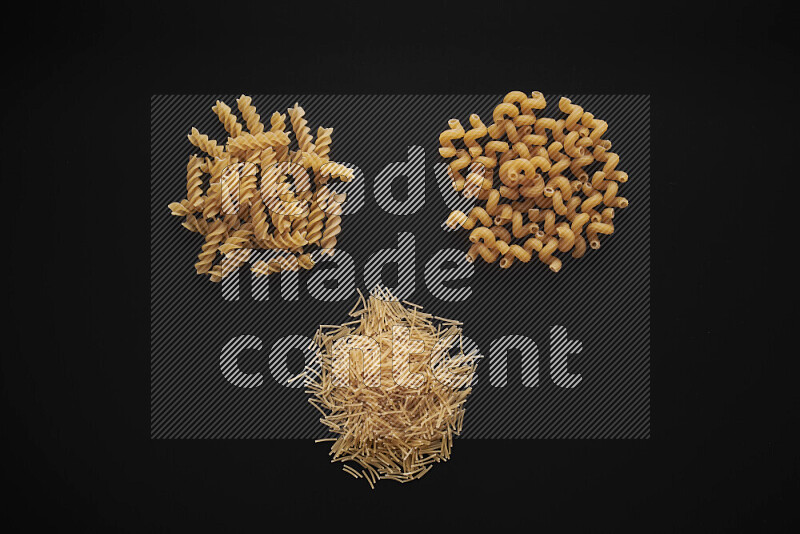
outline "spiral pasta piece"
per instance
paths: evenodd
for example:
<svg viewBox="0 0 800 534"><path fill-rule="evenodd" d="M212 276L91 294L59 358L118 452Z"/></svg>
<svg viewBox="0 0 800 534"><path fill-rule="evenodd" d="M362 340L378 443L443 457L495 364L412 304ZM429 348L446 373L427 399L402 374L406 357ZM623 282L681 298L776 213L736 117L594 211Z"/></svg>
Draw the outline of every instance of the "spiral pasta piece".
<svg viewBox="0 0 800 534"><path fill-rule="evenodd" d="M453 188L457 191L462 191L466 185L466 181L460 171L466 168L470 165L471 159L467 150L459 150L456 152L457 158L448 165L448 172L453 184Z"/></svg>
<svg viewBox="0 0 800 534"><path fill-rule="evenodd" d="M226 254L231 251L242 248L248 245L253 232L252 225L251 223L247 223L229 235L222 245L219 248L219 253Z"/></svg>
<svg viewBox="0 0 800 534"><path fill-rule="evenodd" d="M285 146L289 144L289 139L284 132L275 133L271 132L262 132L257 134L243 133L229 142L228 149L234 152L243 152L255 150L260 150L271 147Z"/></svg>
<svg viewBox="0 0 800 534"><path fill-rule="evenodd" d="M237 137L242 131L242 126L231 112L231 108L221 101L217 100L215 105L212 109L216 114L231 138Z"/></svg>
<svg viewBox="0 0 800 534"><path fill-rule="evenodd" d="M310 244L315 244L319 242L322 237L325 219L325 213L317 201L313 201L308 220L307 233L306 238Z"/></svg>
<svg viewBox="0 0 800 534"><path fill-rule="evenodd" d="M480 156L483 152L483 150L477 141L487 135L488 129L477 114L471 114L470 119L471 129L463 135L464 142L468 149L470 156L473 158Z"/></svg>
<svg viewBox="0 0 800 534"><path fill-rule="evenodd" d="M202 135L196 128L192 128L191 132L188 136L189 141L198 148L213 157L222 157L224 154L224 149L218 146L216 141L212 140L211 141L207 135Z"/></svg>
<svg viewBox="0 0 800 534"><path fill-rule="evenodd" d="M329 155L332 138L333 128L327 128L319 127L317 133L317 138L315 148L317 155L324 161L329 161Z"/></svg>
<svg viewBox="0 0 800 534"><path fill-rule="evenodd" d="M440 155L445 158L450 158L456 155L457 151L453 143L453 141L464 137L465 133L464 129L460 122L456 119L450 119L448 122L449 129L441 133L439 137L440 146L439 151Z"/></svg>
<svg viewBox="0 0 800 534"><path fill-rule="evenodd" d="M321 254L332 256L337 242L337 237L341 231L341 207L337 201L331 201L331 204L327 207L326 212L328 215L320 242Z"/></svg>
<svg viewBox="0 0 800 534"><path fill-rule="evenodd" d="M192 232L199 233L205 235L208 231L208 225L205 219L196 217L192 215L187 215L185 220L182 224L182 226Z"/></svg>
<svg viewBox="0 0 800 534"><path fill-rule="evenodd" d="M253 226L253 237L259 242L264 242L268 239L270 227L269 218L268 218L266 209L260 195L256 195L253 201L251 209L251 214Z"/></svg>
<svg viewBox="0 0 800 534"><path fill-rule="evenodd" d="M562 266L561 260L551 255L553 251L553 248L557 248L558 239L551 237L545 244L541 251L539 253L539 259L543 262L547 264L552 272L559 272ZM548 252L543 256L542 252Z"/></svg>
<svg viewBox="0 0 800 534"><path fill-rule="evenodd" d="M520 103L520 106L523 114L527 115L531 115L535 116L533 109L540 110L546 108L546 100L542 93L538 91L533 91L530 98L527 98Z"/></svg>
<svg viewBox="0 0 800 534"><path fill-rule="evenodd" d="M509 124L509 119L513 119L519 115L519 109L514 104L506 103L502 103L494 109L493 114L494 123L488 127L489 136L493 139L498 139L506 133L506 125ZM510 126L514 126L512 122Z"/></svg>
<svg viewBox="0 0 800 534"><path fill-rule="evenodd" d="M562 223L562 225L557 227L556 231L558 234L559 239L558 244L558 250L562 252L568 252L574 246L575 240L575 235L570 228L566 223Z"/></svg>
<svg viewBox="0 0 800 534"><path fill-rule="evenodd" d="M507 251L504 255L499 264L501 268L507 268L511 266L515 258L525 263L529 262L532 258L532 254L519 245L514 244L509 246Z"/></svg>
<svg viewBox="0 0 800 534"><path fill-rule="evenodd" d="M598 234L612 234L614 231L614 224L598 222L591 222L586 229L586 233L590 248L596 249L600 248L600 242L598 238Z"/></svg>
<svg viewBox="0 0 800 534"><path fill-rule="evenodd" d="M252 250L248 248L244 248L236 250L225 256L219 264L215 266L208 272L209 278L212 282L218 282L226 277L240 268L240 266L247 262L251 255Z"/></svg>
<svg viewBox="0 0 800 534"><path fill-rule="evenodd" d="M452 211L445 223L449 228L455 228L456 226L460 226L465 229L470 230L474 228L477 222L479 222L483 225L488 227L492 225L493 221L492 217L483 208L476 206L471 209L469 216L458 210Z"/></svg>
<svg viewBox="0 0 800 534"><path fill-rule="evenodd" d="M467 261L472 262L479 256L487 263L492 263L496 261L499 255L499 251L488 248L483 242L473 244L468 251L466 257Z"/></svg>
<svg viewBox="0 0 800 534"><path fill-rule="evenodd" d="M221 183L211 183L204 198L203 211L203 219L213 219L220 213L221 207Z"/></svg>
<svg viewBox="0 0 800 534"><path fill-rule="evenodd" d="M301 151L306 152L313 152L315 148L310 130L304 117L305 116L305 112L303 108L299 106L299 103L295 103L293 107L288 109L290 121Z"/></svg>
<svg viewBox="0 0 800 534"><path fill-rule="evenodd" d="M322 164L319 170L322 176L329 177L334 177L339 179L344 182L351 181L355 175L353 169L342 164L331 162L327 162Z"/></svg>
<svg viewBox="0 0 800 534"><path fill-rule="evenodd" d="M209 226L209 230L205 237L206 237L205 243L203 244L201 252L198 257L198 262L194 265L198 274L202 274L207 273L210 269L225 235L227 228L222 221L216 221Z"/></svg>
<svg viewBox="0 0 800 534"><path fill-rule="evenodd" d="M250 174L241 179L241 183L239 197L239 210L242 212L249 211L252 203L258 195L258 178L255 174Z"/></svg>
<svg viewBox="0 0 800 534"><path fill-rule="evenodd" d="M237 101L237 106L241 113L250 134L255 135L262 133L264 130L264 126L256 109L252 104L252 99L250 96L242 95Z"/></svg>
<svg viewBox="0 0 800 534"><path fill-rule="evenodd" d="M583 114L583 108L574 104L572 104L570 99L563 97L559 100L559 109L565 113L570 114L565 121L565 127L569 130L573 130Z"/></svg>

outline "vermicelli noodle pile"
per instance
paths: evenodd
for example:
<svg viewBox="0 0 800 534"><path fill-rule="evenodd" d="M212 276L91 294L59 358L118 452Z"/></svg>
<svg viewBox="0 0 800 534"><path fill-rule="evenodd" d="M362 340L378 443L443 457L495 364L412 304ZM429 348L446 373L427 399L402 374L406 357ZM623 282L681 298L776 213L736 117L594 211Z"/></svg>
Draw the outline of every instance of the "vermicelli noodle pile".
<svg viewBox="0 0 800 534"><path fill-rule="evenodd" d="M333 462L343 462L345 471L357 478L365 478L371 486L379 479L407 482L421 477L429 471L434 463L449 460L454 435L461 432L464 416L464 406L470 391L478 356L463 354L460 323L426 314L419 305L397 301L387 290L375 289L367 299L362 294L350 314L355 320L339 325L322 325L315 334L316 362L305 370L307 391L312 396L309 400L323 415L320 420L337 437L317 441L333 441L330 453Z"/></svg>

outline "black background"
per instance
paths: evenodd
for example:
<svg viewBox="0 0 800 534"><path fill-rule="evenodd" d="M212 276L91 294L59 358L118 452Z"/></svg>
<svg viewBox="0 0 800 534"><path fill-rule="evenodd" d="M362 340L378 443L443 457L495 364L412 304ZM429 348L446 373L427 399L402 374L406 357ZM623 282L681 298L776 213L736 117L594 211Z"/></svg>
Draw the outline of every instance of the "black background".
<svg viewBox="0 0 800 534"><path fill-rule="evenodd" d="M6 256L14 347L2 356L5 443L12 446L3 463L5 524L130 531L274 528L278 521L299 528L323 528L332 521L355 527L508 526L602 531L636 528L651 531L786 528L791 494L798 489L797 453L788 433L796 421L797 394L777 339L780 323L756 324L768 310L758 299L768 291L764 214L753 208L775 184L766 171L780 169L780 132L787 129L785 110L791 108L789 42L795 13L788 3L762 2L711 11L669 3L614 13L603 2L590 9L560 3L552 13L538 4L429 4L378 4L367 8L341 5L319 12L306 5L196 5L168 12L163 4L115 8L72 4L8 14L3 20L9 86L3 113L3 178L15 214L6 226L13 237ZM383 484L375 491L318 460L319 446L305 441L153 441L149 440L148 275L149 95L157 93L504 93L511 87L552 93L652 93L652 438L647 441L462 441L452 459L412 485Z"/></svg>

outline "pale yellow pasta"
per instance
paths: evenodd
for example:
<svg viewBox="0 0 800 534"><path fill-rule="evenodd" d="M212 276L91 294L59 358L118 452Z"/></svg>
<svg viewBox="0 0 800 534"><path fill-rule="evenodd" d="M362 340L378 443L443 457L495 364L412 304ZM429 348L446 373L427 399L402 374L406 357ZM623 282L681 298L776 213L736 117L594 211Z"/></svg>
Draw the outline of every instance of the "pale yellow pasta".
<svg viewBox="0 0 800 534"><path fill-rule="evenodd" d="M448 122L449 130L446 130L440 134L439 139L441 146L439 150L440 155L445 158L455 157L457 150L452 141L464 138L465 130L458 119L450 119Z"/></svg>
<svg viewBox="0 0 800 534"><path fill-rule="evenodd" d="M560 190L563 199L568 200L572 197L573 191L571 182L563 176L559 175L551 178L547 182L543 191L544 196L548 197L552 197L556 189Z"/></svg>
<svg viewBox="0 0 800 534"><path fill-rule="evenodd" d="M322 237L320 241L321 253L332 256L337 242L337 237L341 230L341 208L335 207L329 210Z"/></svg>
<svg viewBox="0 0 800 534"><path fill-rule="evenodd" d="M310 129L307 125L307 120L304 118L305 112L303 108L299 106L299 103L295 103L293 107L288 109L291 125L297 139L301 151L306 152L313 152L315 148L310 131Z"/></svg>
<svg viewBox="0 0 800 534"><path fill-rule="evenodd" d="M457 118L448 120L449 129L440 134L440 155L455 159L447 165L455 189L465 196L486 203L471 209L469 216L460 211L452 211L444 224L450 228L461 227L469 231L471 245L467 254L467 261L474 261L479 257L490 263L501 257L500 268L508 268L517 260L527 264L534 254L554 272L559 272L563 264L557 254L568 254L575 258L581 258L589 248L599 248L599 235L613 232L614 209L628 207L628 200L619 196L619 186L629 179L626 172L618 170L620 155L610 152L611 142L603 138L609 125L567 98L559 99L559 108L566 116L562 118L538 117L535 110L545 109L546 101L541 93L533 92L530 97L520 91L510 91L492 111L493 123L486 128L476 113L469 116L471 127L466 133ZM462 139L466 149L458 148L452 141Z"/></svg>
<svg viewBox="0 0 800 534"><path fill-rule="evenodd" d="M574 246L572 253L572 257L576 259L582 257L585 253L587 248L585 239L581 236L579 234L576 238Z"/></svg>
<svg viewBox="0 0 800 534"><path fill-rule="evenodd" d="M509 187L504 185L498 188L498 191L502 198L506 198L512 200L517 200L520 196L519 187Z"/></svg>
<svg viewBox="0 0 800 534"><path fill-rule="evenodd" d="M539 250L538 256L539 260L548 265L552 271L557 272L561 269L561 261L551 255L555 252L558 246L558 240L553 237L549 237L540 251Z"/></svg>
<svg viewBox="0 0 800 534"><path fill-rule="evenodd" d="M508 118L512 119L519 115L519 109L514 104L506 103L502 103L495 108L493 112L493 117L494 123L488 127L488 133L492 139L498 139L506 133L506 124L510 124Z"/></svg>
<svg viewBox="0 0 800 534"><path fill-rule="evenodd" d="M211 268L214 260L217 254L218 249L222 242L226 232L226 228L223 221L216 221L209 226L209 230L205 237L206 239L198 258L198 262L194 265L198 274L202 274L208 272Z"/></svg>
<svg viewBox="0 0 800 534"><path fill-rule="evenodd" d="M468 148L469 153L472 158L476 158L482 154L483 150L477 141L487 135L488 131L487 127L483 123L477 114L472 114L470 117L470 123L473 128L463 134L464 143Z"/></svg>
<svg viewBox="0 0 800 534"><path fill-rule="evenodd" d="M586 229L586 233L590 248L597 249L600 247L600 242L598 238L598 234L612 234L614 231L614 224L598 222L591 222Z"/></svg>
<svg viewBox="0 0 800 534"><path fill-rule="evenodd" d="M467 253L467 261L474 262L478 255L485 261L488 263L492 263L497 260L500 253L495 249L491 249L482 243L476 243L472 245Z"/></svg>
<svg viewBox="0 0 800 534"><path fill-rule="evenodd" d="M583 108L580 107L571 103L570 99L563 97L559 100L559 109L564 112L570 114L565 121L565 126L568 130L572 130L575 128L583 114Z"/></svg>
<svg viewBox="0 0 800 534"><path fill-rule="evenodd" d="M567 252L574 246L575 240L575 235L570 228L566 223L561 223L556 229L559 239L558 249L562 252Z"/></svg>
<svg viewBox="0 0 800 534"><path fill-rule="evenodd" d="M520 105L523 113L533 115L533 111L534 109L538 110L546 108L546 101L542 93L538 91L533 91L530 98L523 100Z"/></svg>
<svg viewBox="0 0 800 534"><path fill-rule="evenodd" d="M509 246L507 251L504 255L499 264L501 268L508 268L513 262L515 258L525 263L529 262L532 258L532 254L519 245L514 244Z"/></svg>
<svg viewBox="0 0 800 534"><path fill-rule="evenodd" d="M463 228L469 230L473 229L478 221L485 226L491 226L493 222L491 215L484 209L476 206L470 212L469 216L458 210L452 211L445 224L450 228L454 228L459 225Z"/></svg>
<svg viewBox="0 0 800 534"><path fill-rule="evenodd" d="M250 257L252 249L248 248L241 248L243 249L238 249L226 255L219 264L213 267L209 272L209 279L213 282L218 282L240 268Z"/></svg>
<svg viewBox="0 0 800 534"><path fill-rule="evenodd" d="M323 161L329 161L330 146L332 142L332 138L333 128L328 128L318 127L317 136L315 147L316 152Z"/></svg>
<svg viewBox="0 0 800 534"><path fill-rule="evenodd" d="M194 215L188 214L185 220L182 224L182 226L192 232L199 233L205 235L208 230L208 226L205 220L201 218L195 217Z"/></svg>
<svg viewBox="0 0 800 534"><path fill-rule="evenodd" d="M297 262L301 269L310 270L315 264L310 255L308 254L302 254L297 257Z"/></svg>
<svg viewBox="0 0 800 534"><path fill-rule="evenodd" d="M261 121L260 117L252 103L252 99L250 96L242 95L237 101L237 106L241 113L250 134L256 135L262 133L264 130L264 126Z"/></svg>
<svg viewBox="0 0 800 534"><path fill-rule="evenodd" d="M262 132L258 134L243 133L228 143L228 150L237 153L244 153L247 151L264 149L270 147L284 146L289 144L289 139L284 132L275 133L271 132Z"/></svg>
<svg viewBox="0 0 800 534"><path fill-rule="evenodd" d="M492 232L488 227L478 227L473 230L470 234L469 239L474 243L482 241L490 248L494 247L496 239L494 234Z"/></svg>
<svg viewBox="0 0 800 534"><path fill-rule="evenodd" d="M209 139L207 135L202 135L196 128L192 128L191 132L188 137L191 143L198 148L213 157L222 157L225 150L217 145L216 141Z"/></svg>
<svg viewBox="0 0 800 534"><path fill-rule="evenodd" d="M341 164L333 162L326 162L321 165L320 170L320 174L325 177L334 177L339 179L344 182L348 182L354 178L354 170L351 168Z"/></svg>
<svg viewBox="0 0 800 534"><path fill-rule="evenodd" d="M523 224L523 214L519 211L513 211L512 216L512 229L511 233L515 238L520 239L530 234L532 228L531 224L535 224L536 223Z"/></svg>
<svg viewBox="0 0 800 534"><path fill-rule="evenodd" d="M453 186L456 191L461 191L464 189L466 182L465 178L461 175L460 171L468 167L472 160L467 150L460 149L456 151L456 159L451 162L448 167L450 177L453 183Z"/></svg>
<svg viewBox="0 0 800 534"><path fill-rule="evenodd" d="M573 218L571 225L571 229L575 235L579 235L583 232L583 228L590 220L590 215L586 213L579 213Z"/></svg>
<svg viewBox="0 0 800 534"><path fill-rule="evenodd" d="M219 248L219 252L226 255L228 252L248 246L250 243L250 238L253 234L252 223L246 223L229 235L222 245Z"/></svg>
<svg viewBox="0 0 800 534"><path fill-rule="evenodd" d="M222 123L225 129L232 138L237 137L242 131L242 126L231 112L231 108L223 102L218 100L212 110L215 112Z"/></svg>
<svg viewBox="0 0 800 534"><path fill-rule="evenodd" d="M270 118L270 128L267 132L249 96L242 95L236 102L249 132L245 132L227 104L218 100L212 109L222 122L229 137L223 146L192 128L188 139L209 157L191 156L187 165L187 198L167 206L174 215L184 217L182 226L191 232L203 235L205 240L194 268L200 274L207 274L211 281L218 282L247 262L253 248L276 249L290 252L289 258L257 262L251 270L259 274L313 268L314 262L304 247L311 245L332 250L341 231L341 215L345 194L331 194L323 183L333 178L348 182L355 177L354 169L330 159L332 128L319 127L315 144L303 110L297 103L289 110L294 134L298 137L299 151L290 151L284 113L274 112ZM306 169L314 171L313 182ZM487 187L485 181L477 185Z"/></svg>

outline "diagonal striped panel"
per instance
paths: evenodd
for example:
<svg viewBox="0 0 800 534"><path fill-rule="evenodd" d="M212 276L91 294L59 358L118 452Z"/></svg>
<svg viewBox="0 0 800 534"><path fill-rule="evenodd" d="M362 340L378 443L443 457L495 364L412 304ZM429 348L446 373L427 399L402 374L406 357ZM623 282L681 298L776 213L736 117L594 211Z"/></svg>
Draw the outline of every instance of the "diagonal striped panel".
<svg viewBox="0 0 800 534"><path fill-rule="evenodd" d="M352 188L351 199L363 194L344 217L338 247L347 254L348 264L339 271L326 271L321 264L314 271L253 280L245 269L230 283L213 284L192 269L203 237L187 232L165 206L185 197L185 164L195 150L185 137L193 126L222 142L227 136L211 108L219 98L235 109L235 95L157 95L151 99L151 435L155 438L319 438L327 435L301 388L287 387L288 378L302 369L305 357L300 341L311 337L318 324L343 322L354 300L354 287L366 292L365 277L381 276L387 286L407 288L404 297L425 306L426 311L464 321L464 334L474 341L484 356L466 414L463 438L649 438L650 250L650 98L642 95L564 95L610 124L607 136L621 159L619 167L631 176L619 193L631 201L631 207L617 213L615 234L602 240L602 247L579 260L566 259L561 273L553 274L539 263L516 264L507 270L477 262L462 282L445 282L451 271L433 268L467 250L467 231L446 231L441 224L449 212L437 181L438 135L453 116L468 125L469 113L478 113L486 122L503 95L311 95L253 96L253 102L265 124L273 110L284 111L298 100L306 110L312 133L320 126L334 127L331 158L357 166L364 189ZM380 206L400 206L408 193L401 177L376 191L375 180L389 165L410 169L413 192L424 182L424 201L404 212L387 213ZM405 234L413 235L413 249L399 267L370 272L372 260L381 249L397 249L412 242ZM550 368L554 342L580 341L580 352L566 355L566 371L581 381L564 379L564 368ZM313 298L307 289L310 281L318 290L326 277L349 276L328 301ZM231 346L237 350L236 364L243 380L232 383L223 371L231 366ZM548 95L549 105L540 115L560 117L556 95ZM492 341L514 339L515 343L497 343L499 358L489 359Z"/></svg>

